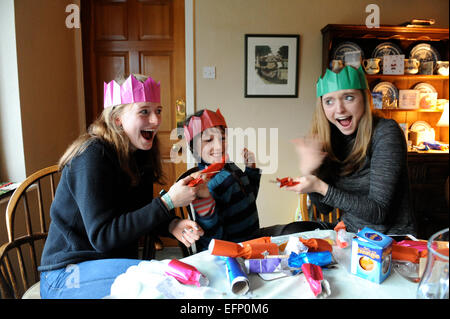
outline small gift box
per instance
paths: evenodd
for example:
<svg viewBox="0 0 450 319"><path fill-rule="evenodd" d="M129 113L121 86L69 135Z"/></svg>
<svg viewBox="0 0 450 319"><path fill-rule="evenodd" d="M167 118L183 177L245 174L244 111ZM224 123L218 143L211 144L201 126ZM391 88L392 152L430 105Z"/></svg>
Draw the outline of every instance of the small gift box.
<svg viewBox="0 0 450 319"><path fill-rule="evenodd" d="M399 75L404 74L404 62L405 56L403 55L385 55L383 58L383 74L394 74Z"/></svg>

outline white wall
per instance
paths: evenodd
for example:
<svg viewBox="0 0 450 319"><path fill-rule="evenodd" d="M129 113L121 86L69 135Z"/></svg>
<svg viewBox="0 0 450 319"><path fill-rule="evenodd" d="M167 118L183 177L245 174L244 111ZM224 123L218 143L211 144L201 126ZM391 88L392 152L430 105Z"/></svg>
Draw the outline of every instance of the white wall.
<svg viewBox="0 0 450 319"><path fill-rule="evenodd" d="M80 0L0 0L0 7L0 175L0 179L18 182L37 170L56 163L67 147L85 128L85 121L81 34L81 29L71 29L66 27L66 17L70 14L65 11L68 4L79 4Z"/></svg>
<svg viewBox="0 0 450 319"><path fill-rule="evenodd" d="M27 176L46 166L55 164L68 146L80 133L80 119L84 119L84 105L80 91L80 81L82 84L82 67L80 63L81 49L80 41L81 29L67 28L65 18L69 15L65 11L67 5L76 2L72 0L15 0L18 72L19 76L23 140Z"/></svg>
<svg viewBox="0 0 450 319"><path fill-rule="evenodd" d="M24 155L23 150L19 87L17 62L16 43L15 25L14 0L2 0L0 3L0 100L0 181L21 181L26 177Z"/></svg>
<svg viewBox="0 0 450 319"><path fill-rule="evenodd" d="M278 169L276 173L262 176L260 193L257 202L262 226L292 222L297 205L297 198L295 194L279 190L268 181L277 177L296 176L298 172L295 153L289 140L305 134L308 130L315 102L315 83L320 75L322 66L322 35L320 30L328 24L364 24L367 14L364 10L369 3L379 4L380 9L380 23L397 25L415 18L434 18L438 27L448 27L449 0L366 0L317 0L313 1L299 0L195 0L195 6L196 108L215 108L219 106L230 127L278 128L279 141L278 146ZM299 98L244 98L244 35L249 33L270 34L300 34ZM202 70L204 66L216 66L216 79L202 79Z"/></svg>

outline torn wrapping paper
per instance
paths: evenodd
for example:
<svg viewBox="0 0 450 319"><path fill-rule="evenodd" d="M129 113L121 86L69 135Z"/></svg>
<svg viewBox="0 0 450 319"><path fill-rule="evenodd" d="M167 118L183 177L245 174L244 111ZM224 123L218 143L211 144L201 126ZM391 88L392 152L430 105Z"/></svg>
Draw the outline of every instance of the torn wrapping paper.
<svg viewBox="0 0 450 319"><path fill-rule="evenodd" d="M329 284L327 280L324 280L322 270L320 266L312 264L306 263L301 266L301 268L307 281L314 295L319 298L323 298L329 296L331 292Z"/></svg>
<svg viewBox="0 0 450 319"><path fill-rule="evenodd" d="M276 178L276 181L280 188L288 186L294 186L300 183L300 182L292 180L294 179L290 177L285 177L283 178Z"/></svg>
<svg viewBox="0 0 450 319"><path fill-rule="evenodd" d="M427 241L422 241L405 240L398 242L394 242L392 245L392 266L395 271L405 278L413 282L419 282L422 274L421 273L420 261L422 260L425 261L427 256Z"/></svg>
<svg viewBox="0 0 450 319"><path fill-rule="evenodd" d="M289 255L293 252L294 252L297 254L303 253L308 251L308 247L303 244L299 239L299 238L294 236L290 236L286 245L284 249L284 254Z"/></svg>
<svg viewBox="0 0 450 319"><path fill-rule="evenodd" d="M216 239L212 239L208 247L209 252L213 255L219 256L234 257L232 258L240 257L248 259L254 259L263 258L268 255L278 255L279 251L278 246L274 243L268 242L263 238L265 240L254 240L245 242L240 244L232 242L221 240Z"/></svg>
<svg viewBox="0 0 450 319"><path fill-rule="evenodd" d="M224 156L221 163L214 163L210 165L204 169L199 173L201 173L200 177L194 179L190 181L187 185L191 187L194 187L207 181L213 177L219 172L222 170L225 164L225 158Z"/></svg>
<svg viewBox="0 0 450 319"><path fill-rule="evenodd" d="M249 281L247 276L243 270L241 266L235 258L229 257L223 257L222 255L221 259L225 261L227 277L229 282L232 293L239 295L245 295L249 290Z"/></svg>
<svg viewBox="0 0 450 319"><path fill-rule="evenodd" d="M290 269L287 263L288 259L286 258L268 258L266 259L248 259L244 260L245 270L246 268L247 273L269 273L282 272L289 271Z"/></svg>
<svg viewBox="0 0 450 319"><path fill-rule="evenodd" d="M208 286L209 282L208 279L193 266L190 265L175 259L172 259L168 264L168 269L165 273L175 278L180 282L184 284L195 285L198 287L203 286Z"/></svg>
<svg viewBox="0 0 450 319"><path fill-rule="evenodd" d="M327 251L332 252L332 246L327 240L319 238L316 238L304 239L300 237L299 239L301 243L308 247L308 251L311 252L320 252Z"/></svg>
<svg viewBox="0 0 450 319"><path fill-rule="evenodd" d="M341 221L335 226L334 230L336 231L336 242L339 248L344 248L348 247L351 242L352 238L346 231L346 227L343 221Z"/></svg>
<svg viewBox="0 0 450 319"><path fill-rule="evenodd" d="M289 267L299 269L301 269L302 265L306 263L313 264L320 266L327 266L334 263L331 252L327 251L322 252L311 252L303 253L299 254L293 253L289 256L288 263Z"/></svg>

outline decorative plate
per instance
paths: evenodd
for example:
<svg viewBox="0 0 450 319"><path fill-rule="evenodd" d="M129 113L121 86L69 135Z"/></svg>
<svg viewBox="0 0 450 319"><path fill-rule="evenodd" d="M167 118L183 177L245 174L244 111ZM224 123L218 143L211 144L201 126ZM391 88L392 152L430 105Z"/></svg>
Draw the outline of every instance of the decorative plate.
<svg viewBox="0 0 450 319"><path fill-rule="evenodd" d="M364 59L364 52L356 43L348 41L347 42L343 42L338 45L334 50L332 54L332 59L335 60L340 60L344 61L344 55L346 52L350 52L359 51L361 54L361 58Z"/></svg>
<svg viewBox="0 0 450 319"><path fill-rule="evenodd" d="M372 58L383 58L383 56L388 55L402 55L403 53L400 47L399 48L396 44L389 42L385 42L380 44L376 47L372 53Z"/></svg>
<svg viewBox="0 0 450 319"><path fill-rule="evenodd" d="M422 93L437 93L436 89L431 84L423 82L421 82L414 86L413 90L418 90Z"/></svg>
<svg viewBox="0 0 450 319"><path fill-rule="evenodd" d="M383 95L388 97L390 101L392 101L399 98L399 93L397 88L390 82L380 82L374 87L373 92L381 92Z"/></svg>
<svg viewBox="0 0 450 319"><path fill-rule="evenodd" d="M411 125L410 130L417 132L422 131L427 131L432 129L431 125L425 121L416 121Z"/></svg>
<svg viewBox="0 0 450 319"><path fill-rule="evenodd" d="M413 59L412 58L419 60L420 62L421 63L429 61L434 61L434 64L438 61L440 60L440 56L436 49L434 48L429 44L425 43L421 43L413 47L410 53L409 59Z"/></svg>

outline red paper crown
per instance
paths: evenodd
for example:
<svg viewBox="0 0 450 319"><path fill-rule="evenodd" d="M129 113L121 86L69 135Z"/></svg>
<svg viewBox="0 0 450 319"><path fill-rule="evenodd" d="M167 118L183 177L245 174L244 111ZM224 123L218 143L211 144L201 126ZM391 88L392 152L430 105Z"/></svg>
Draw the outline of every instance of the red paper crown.
<svg viewBox="0 0 450 319"><path fill-rule="evenodd" d="M192 116L188 124L188 126L184 125L184 133L186 141L189 142L197 135L201 133L205 130L212 127L219 126L228 127L225 120L219 109L217 109L216 112L208 110L204 110L200 117Z"/></svg>

